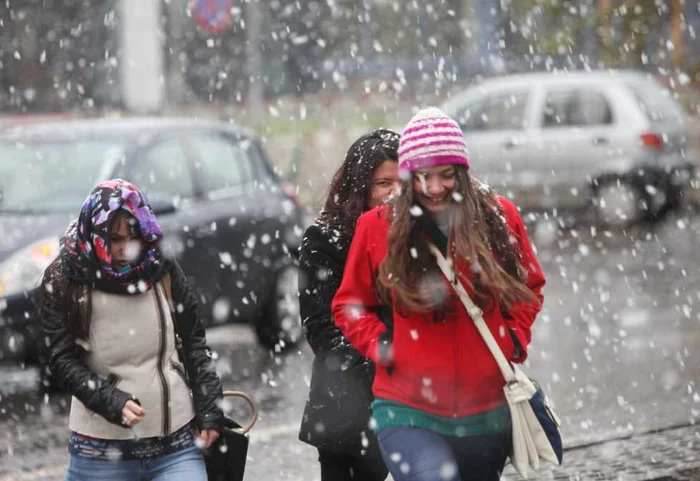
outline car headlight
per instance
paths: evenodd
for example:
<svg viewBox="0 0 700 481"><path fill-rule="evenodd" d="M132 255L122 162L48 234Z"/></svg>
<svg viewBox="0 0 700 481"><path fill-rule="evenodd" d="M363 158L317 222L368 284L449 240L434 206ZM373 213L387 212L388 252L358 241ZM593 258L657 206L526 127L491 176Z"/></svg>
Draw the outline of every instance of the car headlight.
<svg viewBox="0 0 700 481"><path fill-rule="evenodd" d="M59 254L59 240L56 236L40 240L14 253L0 264L0 296L7 296L30 290L37 286L44 271Z"/></svg>

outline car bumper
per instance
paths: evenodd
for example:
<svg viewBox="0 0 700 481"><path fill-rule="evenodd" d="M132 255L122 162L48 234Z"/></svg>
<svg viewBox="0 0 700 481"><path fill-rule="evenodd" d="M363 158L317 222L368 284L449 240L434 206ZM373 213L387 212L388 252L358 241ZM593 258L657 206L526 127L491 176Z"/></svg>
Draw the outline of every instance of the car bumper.
<svg viewBox="0 0 700 481"><path fill-rule="evenodd" d="M0 306L4 307L0 312L0 363L30 362L38 358L41 336L41 329L39 318L34 299L34 294L30 292L17 295L0 298Z"/></svg>

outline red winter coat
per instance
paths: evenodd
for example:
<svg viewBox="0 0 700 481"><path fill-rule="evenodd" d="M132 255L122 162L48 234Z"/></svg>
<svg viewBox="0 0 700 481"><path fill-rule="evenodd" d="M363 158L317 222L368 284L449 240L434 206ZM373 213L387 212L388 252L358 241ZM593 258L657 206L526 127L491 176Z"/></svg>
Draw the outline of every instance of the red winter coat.
<svg viewBox="0 0 700 481"><path fill-rule="evenodd" d="M358 350L378 365L372 389L376 397L396 401L423 411L447 417L462 417L487 411L505 404L503 392L504 379L494 359L461 302L447 280L443 277L449 295L444 322L435 322L431 313L404 316L395 308L393 316L393 334L371 309L379 304L375 291L375 282L380 264L387 253L387 234L390 226L383 206L366 213L359 219L346 263L342 282L334 298L332 308L335 323ZM531 328L543 300L541 293L545 280L516 207L510 201L500 198L507 222L522 251L522 265L528 272L526 283L539 299L540 303L517 303L511 306L506 319L497 308L484 313L484 319L508 359L520 362L525 360L531 336ZM379 356L379 337L391 337L393 356L389 365L382 365ZM460 275L471 275L472 270L467 260L459 259L456 263ZM513 330L524 351L514 360L515 346L508 329Z"/></svg>

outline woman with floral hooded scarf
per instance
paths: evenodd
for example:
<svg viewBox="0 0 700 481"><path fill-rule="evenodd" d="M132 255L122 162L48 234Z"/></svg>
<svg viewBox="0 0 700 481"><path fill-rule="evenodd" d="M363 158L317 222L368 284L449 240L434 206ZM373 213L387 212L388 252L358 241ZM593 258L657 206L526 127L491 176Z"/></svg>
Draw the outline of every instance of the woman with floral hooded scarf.
<svg viewBox="0 0 700 481"><path fill-rule="evenodd" d="M40 297L43 326L49 349L49 369L54 380L72 396L70 415L69 464L66 481L105 480L203 481L207 479L202 449L208 449L219 435L223 418L220 406L222 386L213 364L199 316L197 302L182 270L176 262L164 258L159 247L163 236L155 216L144 195L132 184L119 179L101 182L87 198L77 219L70 224L62 241L60 255L47 269L42 280ZM183 361L179 358L177 346L182 346Z"/></svg>

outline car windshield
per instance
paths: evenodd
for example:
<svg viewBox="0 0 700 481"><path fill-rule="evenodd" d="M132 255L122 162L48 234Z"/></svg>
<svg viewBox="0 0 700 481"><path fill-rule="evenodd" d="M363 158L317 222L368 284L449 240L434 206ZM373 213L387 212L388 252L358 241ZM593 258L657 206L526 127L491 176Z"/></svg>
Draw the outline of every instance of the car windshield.
<svg viewBox="0 0 700 481"><path fill-rule="evenodd" d="M97 140L42 141L0 141L0 212L55 212L76 211L94 186L113 171L115 164L124 157L125 145L117 141Z"/></svg>
<svg viewBox="0 0 700 481"><path fill-rule="evenodd" d="M637 101L650 121L655 124L668 124L681 125L683 122L683 114L680 108L673 99L671 93L653 80L646 78L635 78L631 79L627 79L625 83L633 93Z"/></svg>

